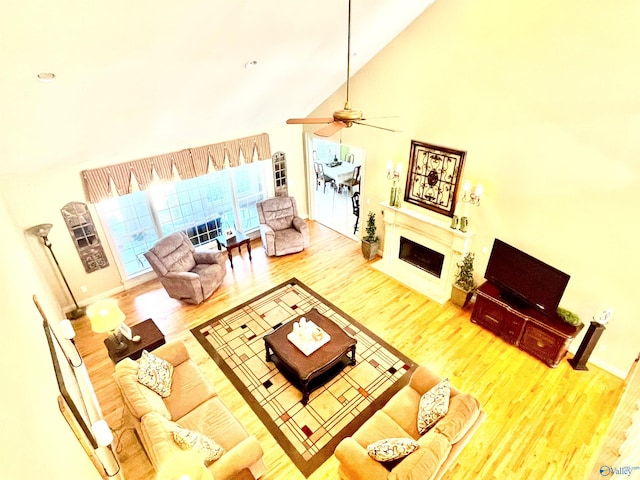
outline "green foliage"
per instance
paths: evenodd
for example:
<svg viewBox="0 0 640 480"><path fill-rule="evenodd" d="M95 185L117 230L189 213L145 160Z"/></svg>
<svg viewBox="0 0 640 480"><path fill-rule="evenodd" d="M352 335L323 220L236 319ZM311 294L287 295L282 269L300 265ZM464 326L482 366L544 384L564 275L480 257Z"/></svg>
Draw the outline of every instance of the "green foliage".
<svg viewBox="0 0 640 480"><path fill-rule="evenodd" d="M474 290L476 287L473 276L473 265L475 254L471 252L467 252L460 263L457 264L458 268L458 273L456 274L454 283L463 290L468 291Z"/></svg>
<svg viewBox="0 0 640 480"><path fill-rule="evenodd" d="M367 223L365 231L366 231L366 235L362 239L362 240L370 243L374 243L380 241L376 233L375 217L375 213L369 210L368 216Z"/></svg>
<svg viewBox="0 0 640 480"><path fill-rule="evenodd" d="M574 326L578 326L582 323L578 315L564 308L558 306L557 312L564 322Z"/></svg>

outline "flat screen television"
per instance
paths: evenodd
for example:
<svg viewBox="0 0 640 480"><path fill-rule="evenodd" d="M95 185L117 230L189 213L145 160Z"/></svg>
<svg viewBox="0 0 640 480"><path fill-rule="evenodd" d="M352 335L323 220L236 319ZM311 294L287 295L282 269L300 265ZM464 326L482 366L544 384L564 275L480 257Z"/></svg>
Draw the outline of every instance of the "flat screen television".
<svg viewBox="0 0 640 480"><path fill-rule="evenodd" d="M503 290L503 295L507 301L516 302L522 302L533 307L548 316L554 316L570 278L569 275L498 239L495 239L485 274L486 279Z"/></svg>

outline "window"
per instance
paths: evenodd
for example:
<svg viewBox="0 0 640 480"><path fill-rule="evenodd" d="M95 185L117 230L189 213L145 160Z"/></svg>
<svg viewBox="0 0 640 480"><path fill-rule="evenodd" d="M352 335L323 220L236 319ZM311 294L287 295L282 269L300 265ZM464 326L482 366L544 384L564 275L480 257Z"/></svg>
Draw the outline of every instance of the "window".
<svg viewBox="0 0 640 480"><path fill-rule="evenodd" d="M255 204L267 197L265 175L270 166L261 161L221 170L203 176L177 182L152 185L148 190L109 199L97 204L98 212L103 224L108 231L114 252L119 256L118 263L123 277L132 278L151 269L143 254L160 238L176 231L185 231L194 245L202 245L211 242L229 226L247 233L260 228Z"/></svg>

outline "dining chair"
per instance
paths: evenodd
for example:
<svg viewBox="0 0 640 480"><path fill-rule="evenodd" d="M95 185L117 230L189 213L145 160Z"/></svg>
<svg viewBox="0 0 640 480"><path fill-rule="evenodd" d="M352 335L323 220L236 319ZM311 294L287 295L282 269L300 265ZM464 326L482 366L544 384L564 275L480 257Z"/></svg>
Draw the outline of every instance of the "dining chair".
<svg viewBox="0 0 640 480"><path fill-rule="evenodd" d="M354 195L353 194L353 190L356 186L360 187L360 172L361 166L357 164L354 168L351 178L345 180L340 183L338 189L338 193L342 193L342 187L348 187L350 196Z"/></svg>
<svg viewBox="0 0 640 480"><path fill-rule="evenodd" d="M323 169L323 165L318 162L314 162L314 169L316 177L316 190L319 185L323 184L323 193L326 193L326 187L327 181L335 189L335 180L331 177L325 174Z"/></svg>
<svg viewBox="0 0 640 480"><path fill-rule="evenodd" d="M359 198L360 196L360 192L355 192L351 198L352 202L353 215L357 218L355 219L354 232L354 236L358 230L359 224L360 206L360 202Z"/></svg>

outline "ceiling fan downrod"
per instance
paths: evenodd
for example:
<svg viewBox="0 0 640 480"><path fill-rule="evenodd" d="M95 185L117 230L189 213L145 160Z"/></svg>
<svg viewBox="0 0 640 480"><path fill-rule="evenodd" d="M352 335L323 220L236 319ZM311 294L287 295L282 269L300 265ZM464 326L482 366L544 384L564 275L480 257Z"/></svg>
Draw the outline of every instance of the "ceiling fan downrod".
<svg viewBox="0 0 640 480"><path fill-rule="evenodd" d="M348 20L347 43L347 74L346 95L345 110L351 110L349 99L350 83L350 67L351 45L351 0L348 0Z"/></svg>

